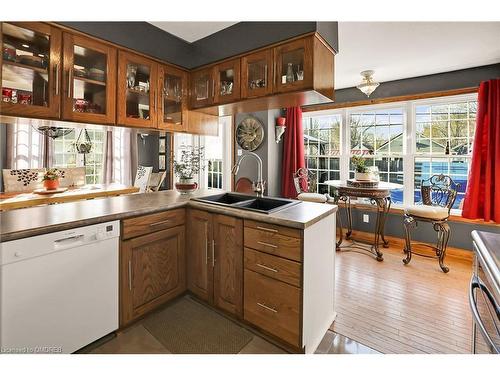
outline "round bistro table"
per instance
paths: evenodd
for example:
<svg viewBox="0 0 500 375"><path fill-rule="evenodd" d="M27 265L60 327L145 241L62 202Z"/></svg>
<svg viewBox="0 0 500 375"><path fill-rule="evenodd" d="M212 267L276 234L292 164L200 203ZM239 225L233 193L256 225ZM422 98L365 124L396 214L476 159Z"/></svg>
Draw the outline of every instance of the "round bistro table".
<svg viewBox="0 0 500 375"><path fill-rule="evenodd" d="M324 183L335 188L334 203L344 202L347 214L347 231L345 237L346 240L352 240L351 244L341 246L343 239L343 231L340 210L337 211L337 221L339 224L340 236L335 248L339 251L344 250L362 250L374 255L377 261L383 261L383 254L380 249L380 244L384 247L388 247L388 242L384 236L385 223L391 204L391 197L390 199L391 190L401 189L403 185L385 182L381 182L368 187L360 183L352 182L347 185L347 181L335 180L329 180ZM371 204L375 206L377 212L373 243L363 243L352 238L352 215L351 198L368 198Z"/></svg>

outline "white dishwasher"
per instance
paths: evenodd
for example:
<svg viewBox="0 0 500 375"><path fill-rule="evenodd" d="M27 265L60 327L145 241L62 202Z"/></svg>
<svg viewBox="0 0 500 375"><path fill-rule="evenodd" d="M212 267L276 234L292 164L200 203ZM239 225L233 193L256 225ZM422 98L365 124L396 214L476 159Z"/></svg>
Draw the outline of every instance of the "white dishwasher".
<svg viewBox="0 0 500 375"><path fill-rule="evenodd" d="M1 243L0 252L0 348L2 353L71 353L116 330L119 323L118 307L119 295L119 241L120 225L119 221L114 221Z"/></svg>

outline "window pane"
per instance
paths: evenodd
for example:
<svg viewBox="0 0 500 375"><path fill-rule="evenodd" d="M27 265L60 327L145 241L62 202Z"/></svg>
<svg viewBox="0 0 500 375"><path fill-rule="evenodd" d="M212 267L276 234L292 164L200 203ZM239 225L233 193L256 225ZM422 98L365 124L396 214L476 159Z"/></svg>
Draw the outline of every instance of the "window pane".
<svg viewBox="0 0 500 375"><path fill-rule="evenodd" d="M339 157L327 157L330 156L340 156L340 130L342 117L339 113L334 115L318 116L303 119L304 131L304 143L306 159L306 166L316 177L316 186L310 186L311 192L329 193L329 187L324 182L328 180L341 178L339 172L340 164Z"/></svg>

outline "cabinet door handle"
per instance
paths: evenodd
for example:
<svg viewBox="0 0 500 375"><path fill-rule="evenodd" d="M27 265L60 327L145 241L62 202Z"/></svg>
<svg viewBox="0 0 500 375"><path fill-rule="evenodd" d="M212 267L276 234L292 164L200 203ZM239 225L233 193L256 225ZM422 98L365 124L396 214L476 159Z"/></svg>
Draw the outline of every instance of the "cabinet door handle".
<svg viewBox="0 0 500 375"><path fill-rule="evenodd" d="M212 98L214 98L215 94L215 79L213 79L212 82Z"/></svg>
<svg viewBox="0 0 500 375"><path fill-rule="evenodd" d="M261 307L274 313L278 313L278 311L277 310L266 305L262 303L259 303L258 301L257 305Z"/></svg>
<svg viewBox="0 0 500 375"><path fill-rule="evenodd" d="M59 64L55 64L54 68L55 84L55 94L56 96L59 95Z"/></svg>
<svg viewBox="0 0 500 375"><path fill-rule="evenodd" d="M212 240L212 267L216 266L215 265L215 240Z"/></svg>
<svg viewBox="0 0 500 375"><path fill-rule="evenodd" d="M67 77L68 75L67 86L67 97L70 98L71 98L71 89L72 73L72 69L69 69L68 72Z"/></svg>
<svg viewBox="0 0 500 375"><path fill-rule="evenodd" d="M257 225L257 229L273 233L278 233L278 230L264 227L258 226Z"/></svg>
<svg viewBox="0 0 500 375"><path fill-rule="evenodd" d="M270 267L267 266L259 263L256 263L256 266L263 268L263 269L277 273L280 272L277 269Z"/></svg>
<svg viewBox="0 0 500 375"><path fill-rule="evenodd" d="M205 254L206 265L208 265L208 236L206 236L205 247Z"/></svg>
<svg viewBox="0 0 500 375"><path fill-rule="evenodd" d="M154 91L153 94L153 106L156 113L157 108L156 95L156 91Z"/></svg>
<svg viewBox="0 0 500 375"><path fill-rule="evenodd" d="M132 288L132 267L131 260L129 260L128 263L128 275L129 289L131 292Z"/></svg>
<svg viewBox="0 0 500 375"><path fill-rule="evenodd" d="M274 248L278 248L278 246L273 244L268 243L260 241L258 241L258 244L269 247Z"/></svg>
<svg viewBox="0 0 500 375"><path fill-rule="evenodd" d="M168 220L165 220L154 223L149 224L151 228L152 227L160 225L165 224L166 224L170 222L170 219L166 219Z"/></svg>

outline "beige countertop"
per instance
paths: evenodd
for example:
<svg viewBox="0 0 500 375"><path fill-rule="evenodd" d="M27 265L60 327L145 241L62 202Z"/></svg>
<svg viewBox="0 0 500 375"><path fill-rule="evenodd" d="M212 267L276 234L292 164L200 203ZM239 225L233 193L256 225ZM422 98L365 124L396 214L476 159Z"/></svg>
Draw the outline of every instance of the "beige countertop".
<svg viewBox="0 0 500 375"><path fill-rule="evenodd" d="M304 202L271 214L266 214L233 208L228 208L190 200L193 197L200 197L222 193L223 190L200 190L188 196L181 195L175 190L162 191L157 193L135 194L89 200L36 207L0 212L0 242L4 242L27 237L109 221L133 217L187 206L217 213L301 229L305 229L325 217L336 212L338 206L327 204Z"/></svg>

